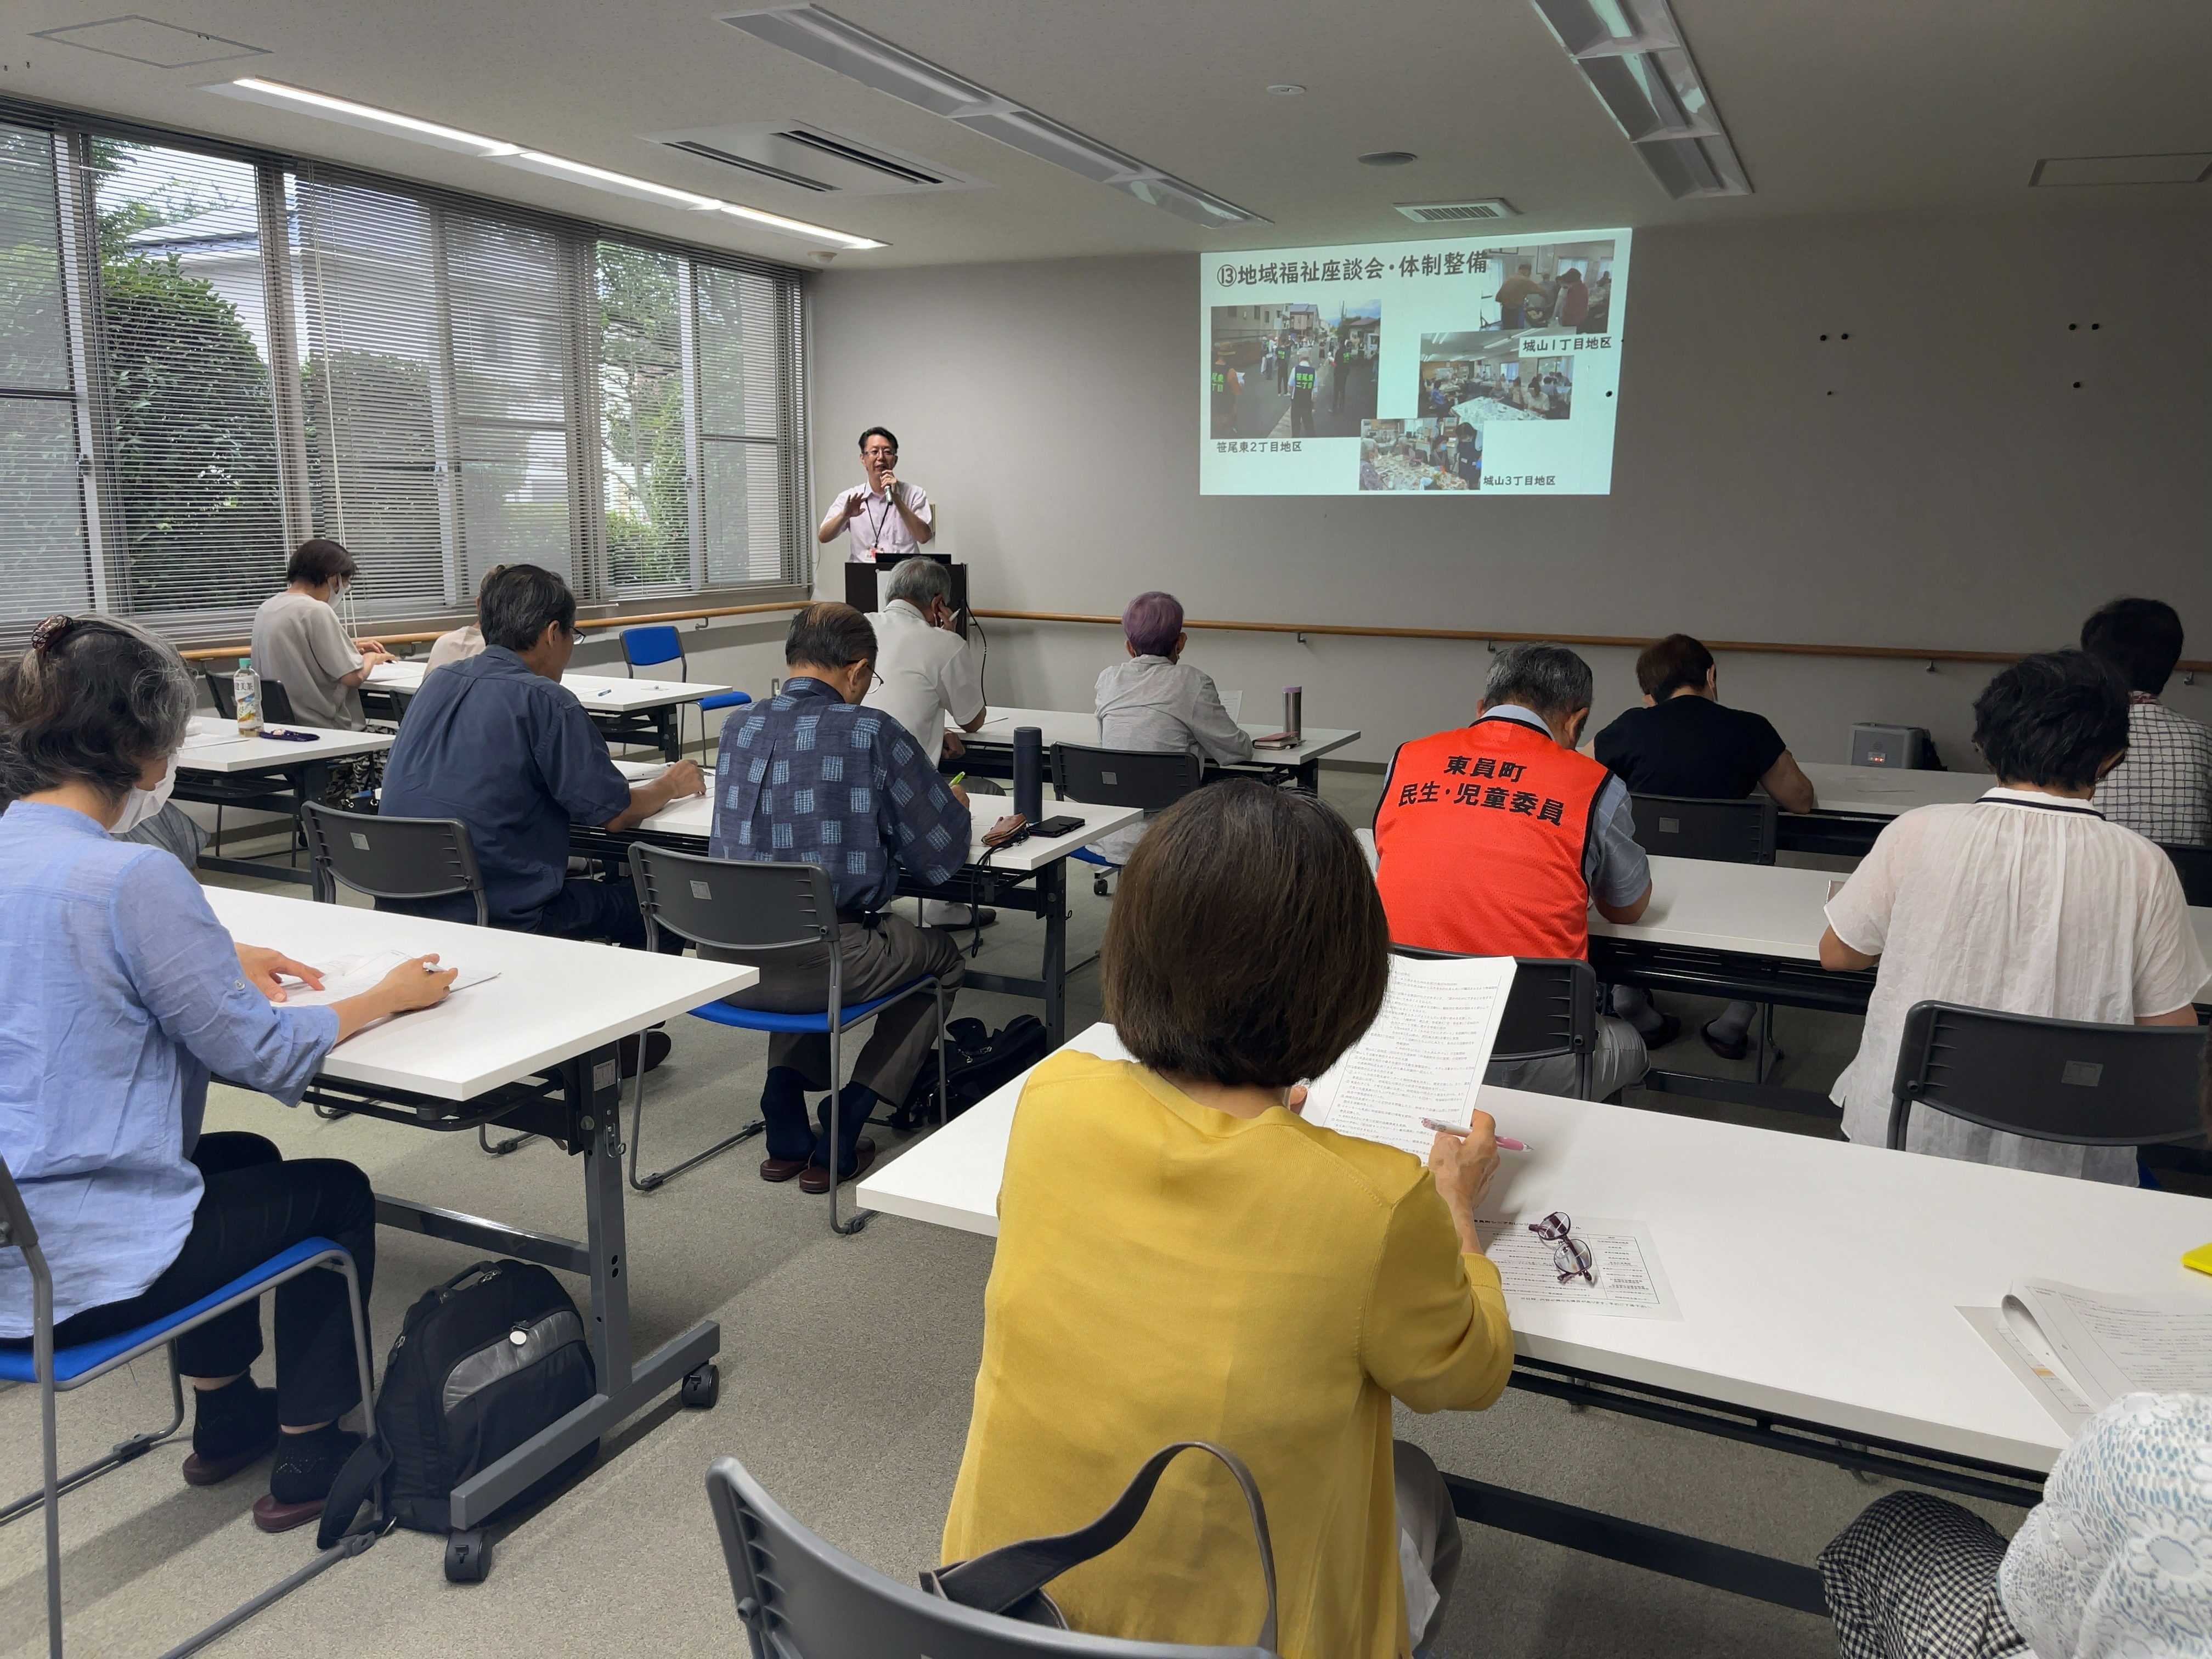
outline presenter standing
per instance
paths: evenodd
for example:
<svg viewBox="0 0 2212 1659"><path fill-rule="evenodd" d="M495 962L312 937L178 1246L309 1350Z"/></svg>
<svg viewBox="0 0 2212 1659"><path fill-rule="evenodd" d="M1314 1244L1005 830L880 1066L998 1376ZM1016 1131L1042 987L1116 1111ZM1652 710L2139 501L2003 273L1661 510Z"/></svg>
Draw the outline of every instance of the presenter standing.
<svg viewBox="0 0 2212 1659"><path fill-rule="evenodd" d="M897 440L888 429L874 426L860 434L860 451L867 482L843 491L817 529L817 543L827 544L842 531L851 532L848 562L860 563L894 562L914 555L934 537L933 508L925 490L896 477Z"/></svg>

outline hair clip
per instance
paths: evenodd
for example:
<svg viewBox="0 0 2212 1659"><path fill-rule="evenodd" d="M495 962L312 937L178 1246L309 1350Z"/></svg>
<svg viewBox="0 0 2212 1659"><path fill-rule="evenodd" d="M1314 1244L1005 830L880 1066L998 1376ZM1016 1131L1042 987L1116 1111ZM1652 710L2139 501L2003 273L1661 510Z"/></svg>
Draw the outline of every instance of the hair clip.
<svg viewBox="0 0 2212 1659"><path fill-rule="evenodd" d="M76 619L65 614L57 614L47 617L39 624L31 635L30 645L33 653L43 656L62 641L75 624Z"/></svg>

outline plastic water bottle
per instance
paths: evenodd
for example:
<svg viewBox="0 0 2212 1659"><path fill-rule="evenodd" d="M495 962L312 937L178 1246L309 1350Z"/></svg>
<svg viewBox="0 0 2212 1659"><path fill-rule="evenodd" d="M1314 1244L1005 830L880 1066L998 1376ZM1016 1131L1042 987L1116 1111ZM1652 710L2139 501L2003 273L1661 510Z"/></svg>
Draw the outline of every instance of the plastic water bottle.
<svg viewBox="0 0 2212 1659"><path fill-rule="evenodd" d="M258 738L264 728L260 679L252 665L252 659L249 656L240 658L234 677L234 694L238 729L242 737Z"/></svg>

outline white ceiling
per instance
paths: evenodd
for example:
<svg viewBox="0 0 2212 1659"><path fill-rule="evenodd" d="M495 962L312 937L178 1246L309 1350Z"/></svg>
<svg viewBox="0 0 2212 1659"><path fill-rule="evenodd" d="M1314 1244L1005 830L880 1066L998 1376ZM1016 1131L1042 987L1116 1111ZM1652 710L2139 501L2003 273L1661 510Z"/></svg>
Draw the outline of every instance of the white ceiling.
<svg viewBox="0 0 2212 1659"><path fill-rule="evenodd" d="M0 30L0 93L245 141L789 261L811 247L723 216L671 210L375 134L210 96L198 85L245 73L290 82L888 241L887 249L838 255L839 268L1308 244L1440 235L1396 216L1392 202L1502 195L1524 211L1527 228L1725 223L1771 216L2035 208L2118 200L2212 212L2212 184L2030 191L2028 175L2040 157L2212 150L2212 6L2204 0L1674 0L1674 9L1756 191L1751 198L1677 204L1666 198L1526 0L830 0L831 9L963 76L1273 220L1233 233L1206 231L801 61L714 21L729 0L380 0L349 5L247 0L135 0L155 19L267 48L268 55L199 68L161 70L33 38L34 32L118 15L113 1L12 0ZM991 188L942 194L828 198L644 143L639 133L771 119L803 119L921 155L986 180ZM1389 170L1358 166L1360 152L1414 150L1418 163ZM1272 82L1304 83L1304 97L1267 95Z"/></svg>

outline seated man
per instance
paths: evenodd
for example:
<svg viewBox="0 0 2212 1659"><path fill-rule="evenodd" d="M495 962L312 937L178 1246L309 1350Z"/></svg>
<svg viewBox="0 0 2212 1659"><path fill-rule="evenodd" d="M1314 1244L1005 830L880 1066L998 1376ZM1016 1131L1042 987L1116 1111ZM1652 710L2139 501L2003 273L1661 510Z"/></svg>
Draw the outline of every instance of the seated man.
<svg viewBox="0 0 2212 1659"><path fill-rule="evenodd" d="M1400 745L1376 815L1376 877L1395 943L1466 954L1553 958L1587 957L1589 908L1619 923L1642 917L1653 890L1647 859L1634 838L1628 787L1595 761L1574 751L1592 704L1593 677L1586 662L1563 647L1541 644L1512 647L1496 658L1474 725ZM1660 1047L1680 1025L1639 1005L1650 1030L1643 1034L1629 1019L1600 1017L1592 1093L1601 1099L1635 1082L1646 1070L1646 1035ZM1492 1066L1487 1081L1540 1092L1571 1094L1575 1079L1571 1056Z"/></svg>
<svg viewBox="0 0 2212 1659"><path fill-rule="evenodd" d="M969 733L979 729L988 714L979 667L968 642L955 629L951 574L945 564L920 556L902 561L890 573L884 610L868 617L877 639L876 681L863 702L890 714L918 742L932 767L963 753L961 739L946 732L948 718ZM922 901L924 924L949 927L987 926L996 921L996 912L964 904Z"/></svg>
<svg viewBox="0 0 2212 1659"><path fill-rule="evenodd" d="M265 600L256 612L250 635L253 665L263 680L283 684L295 719L303 725L327 729L360 731L366 726L359 690L369 670L391 658L380 643L373 640L348 640L331 602L359 574L356 561L339 542L319 538L304 542L288 562L286 590Z"/></svg>
<svg viewBox="0 0 2212 1659"><path fill-rule="evenodd" d="M884 995L927 973L939 976L950 997L962 979L963 957L951 934L884 912L903 869L930 887L948 882L965 862L971 838L966 793L939 775L917 741L884 712L858 706L873 679L877 642L866 617L844 604L817 603L797 613L787 635L787 678L777 696L732 711L722 728L710 853L718 859L817 864L828 873L837 910L842 1000L846 1008ZM805 1092L833 1090L826 1036L779 1033L771 1037L762 1104L769 1154L759 1168L763 1181L800 1179L803 1191L825 1193L830 1187L829 1100L823 1101L821 1133L809 1126ZM934 1000L918 994L880 1012L839 1097L838 1180L866 1170L876 1148L860 1134L877 1100L902 1104L936 1036ZM759 984L730 1000L739 1006L772 1012L820 1013L829 1000L827 952L810 959L779 958L763 964Z"/></svg>
<svg viewBox="0 0 2212 1659"><path fill-rule="evenodd" d="M2159 843L2188 846L2212 845L2212 730L2162 705L2158 698L2180 657L2185 640L2180 619L2172 607L2156 600L2123 598L2106 605L2084 623L2081 647L2113 665L2131 688L2126 757L2099 784L2093 803L2106 817Z"/></svg>
<svg viewBox="0 0 2212 1659"><path fill-rule="evenodd" d="M645 945L644 922L630 882L567 878L570 824L624 830L706 787L696 763L680 760L651 783L626 782L576 697L559 684L575 643L575 599L559 574L520 563L488 576L479 596L479 621L487 648L425 677L387 759L380 811L388 816L460 819L469 829L494 927L572 939L603 939L636 950ZM468 922L476 917L472 898L459 895L428 901L378 901L379 908Z"/></svg>
<svg viewBox="0 0 2212 1659"><path fill-rule="evenodd" d="M1249 762L1254 756L1254 740L1230 715L1207 673L1180 660L1188 642L1181 603L1168 592L1154 591L1140 594L1126 607L1122 618L1128 660L1102 671L1094 687L1101 747L1153 753L1186 752L1220 765ZM1115 864L1125 862L1144 832L1142 822L1101 839L1095 848L1100 856Z"/></svg>
<svg viewBox="0 0 2212 1659"><path fill-rule="evenodd" d="M1977 803L1923 806L1895 818L1828 907L1820 960L1827 969L1877 969L1858 1053L1833 1087L1848 1139L1884 1146L1905 1015L1924 1000L2081 1022L2194 1026L2193 1000L2208 975L2172 864L2154 844L2106 819L2090 803L2096 784L2120 762L2129 734L2128 685L2108 664L2081 651L2030 656L1994 677L1976 702L1974 741L1998 781ZM1907 1150L2126 1185L2137 1184L2136 1149L2067 1145L2005 1134L1932 1109L1913 1111Z"/></svg>
<svg viewBox="0 0 2212 1659"><path fill-rule="evenodd" d="M1761 715L1722 705L1717 698L1717 664L1700 641L1678 633L1654 643L1638 656L1636 671L1644 705L1625 712L1595 737L1592 753L1637 793L1737 800L1762 787L1784 812L1811 812L1816 805L1815 792L1772 725ZM1747 1053L1746 1034L1757 1005L1733 1000L1721 1017L1700 1030L1706 1046L1723 1059L1741 1060ZM1614 993L1617 1010L1643 994L1622 989Z"/></svg>

